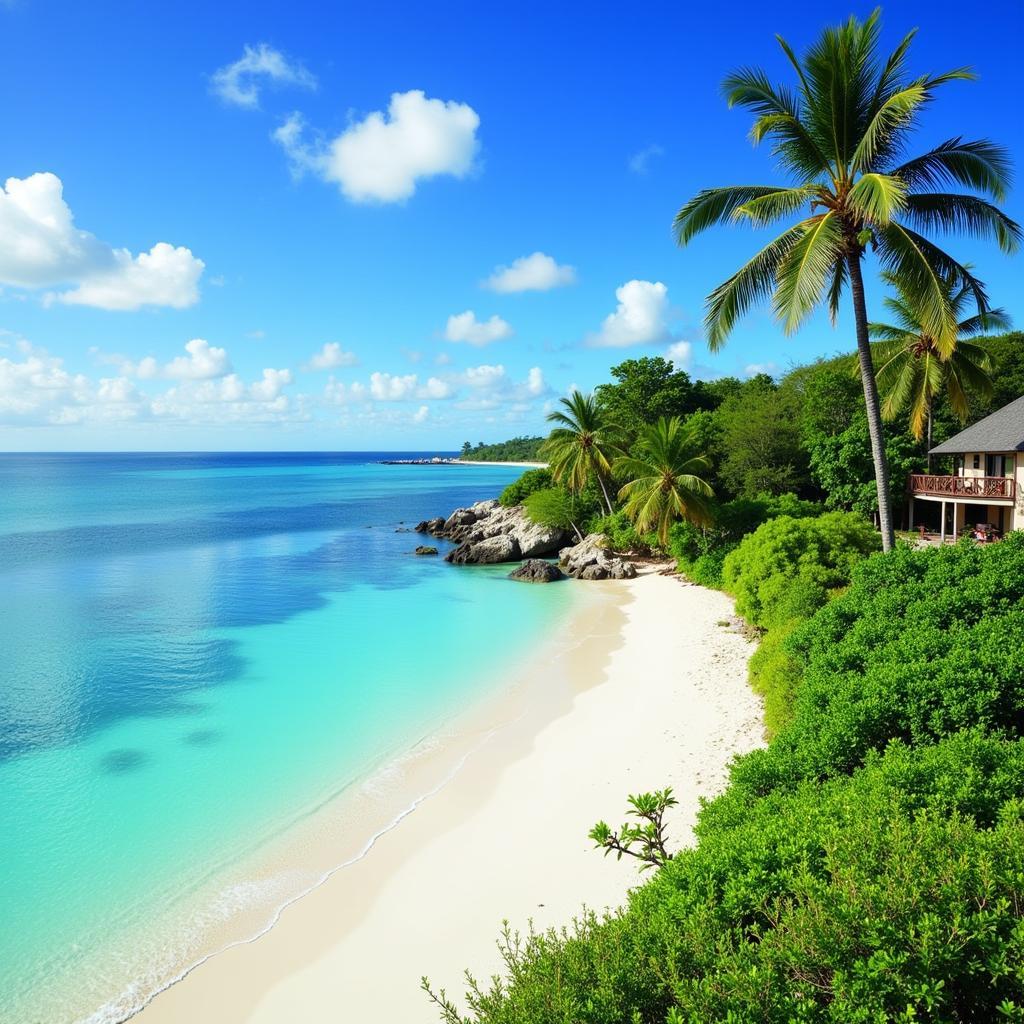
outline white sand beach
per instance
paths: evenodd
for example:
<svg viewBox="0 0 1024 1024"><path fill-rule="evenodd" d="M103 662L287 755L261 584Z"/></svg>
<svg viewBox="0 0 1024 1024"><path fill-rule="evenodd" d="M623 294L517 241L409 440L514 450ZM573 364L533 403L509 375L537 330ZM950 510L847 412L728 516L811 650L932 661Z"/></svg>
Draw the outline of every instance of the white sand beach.
<svg viewBox="0 0 1024 1024"><path fill-rule="evenodd" d="M521 705L510 722L505 707L500 728L480 726L486 740L475 748L453 779L423 802L358 861L285 910L274 928L257 940L216 955L158 997L136 1018L148 1024L280 1024L361 1021L430 1022L438 1015L419 988L421 975L453 996L461 993L464 968L485 979L501 965L495 943L503 918L518 929L564 924L585 904L596 909L618 906L639 878L634 862L603 858L586 836L597 819L620 823L628 793L672 785L680 802L669 822L672 841L686 842L701 799L722 789L731 757L762 744L761 706L746 684L746 665L753 645L722 622L731 615L731 600L720 594L650 571L631 581L563 585L599 587L604 595L574 627L582 641L567 647L553 673L569 682L553 699L537 699L546 683L543 670L519 690Z"/></svg>

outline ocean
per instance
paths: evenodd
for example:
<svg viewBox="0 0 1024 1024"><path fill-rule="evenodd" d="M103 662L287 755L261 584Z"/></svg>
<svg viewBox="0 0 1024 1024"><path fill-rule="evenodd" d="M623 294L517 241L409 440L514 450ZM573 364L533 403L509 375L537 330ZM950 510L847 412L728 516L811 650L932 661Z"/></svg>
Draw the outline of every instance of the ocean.
<svg viewBox="0 0 1024 1024"><path fill-rule="evenodd" d="M460 711L500 686L503 670L565 621L577 587L529 587L506 580L507 567L458 567L410 554L421 538L404 530L419 521L497 493L522 471L513 467L383 466L377 460L418 453L0 455L0 983L0 1019L6 1024L118 1021L224 941L245 941L272 922L280 907L320 879L310 868L259 871L260 856L321 807L359 790L377 778L386 803L388 770ZM381 820L364 812L334 821L336 861L316 868L329 871L368 848L374 833L404 809L396 805Z"/></svg>

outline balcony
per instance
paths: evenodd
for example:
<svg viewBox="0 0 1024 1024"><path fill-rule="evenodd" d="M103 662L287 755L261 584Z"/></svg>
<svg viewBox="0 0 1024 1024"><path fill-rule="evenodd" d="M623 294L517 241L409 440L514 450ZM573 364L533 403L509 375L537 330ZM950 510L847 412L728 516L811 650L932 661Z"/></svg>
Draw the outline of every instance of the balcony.
<svg viewBox="0 0 1024 1024"><path fill-rule="evenodd" d="M913 495L923 495L970 500L981 502L994 501L1013 501L1015 497L1015 479L1006 477L971 477L967 476L912 474L910 478L910 490Z"/></svg>

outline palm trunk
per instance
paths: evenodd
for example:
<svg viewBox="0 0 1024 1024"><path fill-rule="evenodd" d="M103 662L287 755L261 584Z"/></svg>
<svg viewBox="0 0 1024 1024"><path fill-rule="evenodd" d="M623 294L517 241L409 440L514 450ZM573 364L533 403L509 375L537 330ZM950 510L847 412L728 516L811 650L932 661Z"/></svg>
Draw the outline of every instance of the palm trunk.
<svg viewBox="0 0 1024 1024"><path fill-rule="evenodd" d="M603 476L599 471L597 475L609 515L613 515L614 511L605 483Z"/></svg>
<svg viewBox="0 0 1024 1024"><path fill-rule="evenodd" d="M859 248L850 252L847 258L853 302L859 364L866 405L868 427L875 472L878 502L879 526L881 532L883 551L888 552L894 547L894 535L889 480L878 394L868 334L868 322L860 260L861 255Z"/></svg>
<svg viewBox="0 0 1024 1024"><path fill-rule="evenodd" d="M927 436L926 467L929 474L931 473L932 465L932 457L931 453L932 443L932 410L930 402L928 406L927 425Z"/></svg>

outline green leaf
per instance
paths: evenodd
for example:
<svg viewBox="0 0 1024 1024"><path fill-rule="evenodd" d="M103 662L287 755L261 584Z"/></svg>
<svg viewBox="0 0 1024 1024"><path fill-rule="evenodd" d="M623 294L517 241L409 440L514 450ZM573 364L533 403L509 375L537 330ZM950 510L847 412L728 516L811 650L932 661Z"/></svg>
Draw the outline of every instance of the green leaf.
<svg viewBox="0 0 1024 1024"><path fill-rule="evenodd" d="M783 322L787 334L793 332L821 300L827 284L831 281L836 263L843 259L841 227L837 216L830 212L805 222L803 235L789 250L779 266L777 274L777 286L773 302L775 313Z"/></svg>
<svg viewBox="0 0 1024 1024"><path fill-rule="evenodd" d="M889 223L904 207L908 191L906 183L897 177L876 173L867 173L860 177L847 195L848 205L870 223L881 226Z"/></svg>

